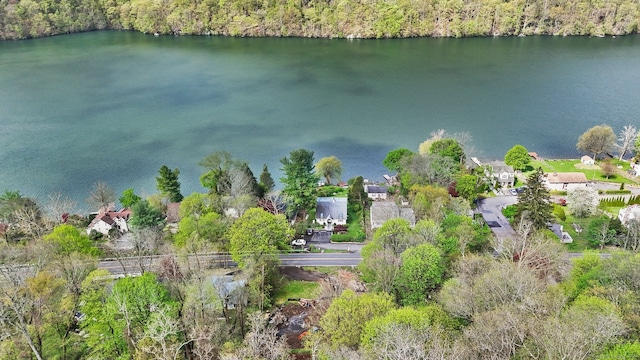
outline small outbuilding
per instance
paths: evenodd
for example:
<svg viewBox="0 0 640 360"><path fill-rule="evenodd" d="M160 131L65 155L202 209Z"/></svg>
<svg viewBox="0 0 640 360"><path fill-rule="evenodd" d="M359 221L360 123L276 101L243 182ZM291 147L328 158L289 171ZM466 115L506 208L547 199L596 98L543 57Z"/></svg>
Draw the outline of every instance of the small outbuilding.
<svg viewBox="0 0 640 360"><path fill-rule="evenodd" d="M594 159L587 155L585 155L581 157L581 163L585 165L595 165L595 163Z"/></svg>

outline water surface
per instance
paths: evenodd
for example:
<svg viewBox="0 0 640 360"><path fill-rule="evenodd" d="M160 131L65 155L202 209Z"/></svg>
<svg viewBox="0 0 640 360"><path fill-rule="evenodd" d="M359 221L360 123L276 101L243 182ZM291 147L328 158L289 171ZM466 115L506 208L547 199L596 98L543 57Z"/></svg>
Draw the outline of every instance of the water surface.
<svg viewBox="0 0 640 360"><path fill-rule="evenodd" d="M164 164L180 168L184 194L200 190L198 161L211 152L225 150L249 162L257 177L266 162L276 180L280 175L278 160L299 147L314 150L317 159L334 154L344 162L344 179L359 175L378 181L386 171L380 163L388 151L402 146L415 150L431 131L444 127L451 133L467 131L473 135L474 155L484 158L500 158L517 142L545 157L573 157L578 136L589 127L605 122L618 131L626 124L637 124L640 112L640 37L594 38L562 38L544 37L504 38L369 40L360 41L313 39L186 37L157 37L131 32L95 32L0 44L0 190L15 189L42 199L56 190L83 203L95 181L107 181L118 193L130 186L143 195L154 193L157 170Z"/></svg>

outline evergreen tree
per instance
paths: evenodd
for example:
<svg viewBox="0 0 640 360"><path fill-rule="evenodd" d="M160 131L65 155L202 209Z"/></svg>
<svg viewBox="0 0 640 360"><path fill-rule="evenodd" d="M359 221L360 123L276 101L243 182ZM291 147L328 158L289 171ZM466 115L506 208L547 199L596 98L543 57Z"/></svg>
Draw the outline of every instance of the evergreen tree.
<svg viewBox="0 0 640 360"><path fill-rule="evenodd" d="M266 164L265 165L264 163L262 172L260 175L259 180L260 184L264 190L264 193L267 193L275 188L275 183L270 173Z"/></svg>
<svg viewBox="0 0 640 360"><path fill-rule="evenodd" d="M553 210L550 199L550 195L548 190L543 182L543 172L540 167L535 172L530 175L527 180L527 186L522 193L518 194L518 203L516 206L516 221L530 221L535 229L544 229L553 218L552 212Z"/></svg>
<svg viewBox="0 0 640 360"><path fill-rule="evenodd" d="M165 164L159 170L159 175L161 176L156 177L157 184L157 188L164 196L168 197L170 202L178 202L182 201L183 197L180 191L180 183L178 180L179 174L180 172L178 168L173 170L169 169Z"/></svg>
<svg viewBox="0 0 640 360"><path fill-rule="evenodd" d="M302 210L304 216L307 210L314 208L316 200L316 192L319 179L318 175L314 171L314 152L304 149L290 151L290 157L286 157L280 160L283 166L282 169L285 175L281 180L285 185L283 192L291 197L294 207L298 210Z"/></svg>

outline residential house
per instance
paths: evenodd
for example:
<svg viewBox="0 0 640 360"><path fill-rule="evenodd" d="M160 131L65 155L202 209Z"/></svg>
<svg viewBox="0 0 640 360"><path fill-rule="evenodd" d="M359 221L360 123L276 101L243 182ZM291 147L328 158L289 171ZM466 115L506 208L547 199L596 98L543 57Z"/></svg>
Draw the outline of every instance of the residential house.
<svg viewBox="0 0 640 360"><path fill-rule="evenodd" d="M213 276L212 281L213 285L216 290L226 309L234 309L238 305L246 305L246 298L243 298L236 290L246 286L247 281L243 279L237 280L233 280L233 276L229 275L225 275L223 276Z"/></svg>
<svg viewBox="0 0 640 360"><path fill-rule="evenodd" d="M132 213L130 209L126 208L118 211L103 211L99 212L89 225L87 229L87 234L91 234L92 229L104 235L108 235L110 230L115 229L120 233L128 232L129 228L127 223Z"/></svg>
<svg viewBox="0 0 640 360"><path fill-rule="evenodd" d="M330 228L334 225L345 225L347 222L347 198L341 197L318 197L316 205L316 222L329 228Z"/></svg>
<svg viewBox="0 0 640 360"><path fill-rule="evenodd" d="M588 181L585 174L580 172L561 172L557 173L553 173L545 174L545 184L549 190L565 191L580 188L584 188L588 185Z"/></svg>
<svg viewBox="0 0 640 360"><path fill-rule="evenodd" d="M491 175L494 179L494 187L510 187L514 186L515 182L515 173L513 167L510 166L501 161L494 161L489 163L492 170Z"/></svg>
<svg viewBox="0 0 640 360"><path fill-rule="evenodd" d="M594 165L595 163L594 159L587 155L585 155L581 157L581 163L585 165Z"/></svg>
<svg viewBox="0 0 640 360"><path fill-rule="evenodd" d="M374 202L371 207L370 211L371 227L373 229L381 227L387 220L395 218L402 218L407 220L413 228L415 224L416 220L414 212L410 207L399 206L393 202Z"/></svg>
<svg viewBox="0 0 640 360"><path fill-rule="evenodd" d="M388 190L387 186L369 185L365 185L364 187L365 191L367 194L368 198L376 200L383 199L381 200L386 200L388 195Z"/></svg>
<svg viewBox="0 0 640 360"><path fill-rule="evenodd" d="M618 218L623 225L627 226L627 224L631 221L640 221L640 205L635 204L621 209L620 208Z"/></svg>

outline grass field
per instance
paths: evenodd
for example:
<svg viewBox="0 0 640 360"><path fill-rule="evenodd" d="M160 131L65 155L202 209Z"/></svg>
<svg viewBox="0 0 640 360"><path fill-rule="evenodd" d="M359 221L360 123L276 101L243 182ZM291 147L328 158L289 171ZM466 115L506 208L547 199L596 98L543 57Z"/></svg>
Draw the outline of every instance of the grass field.
<svg viewBox="0 0 640 360"><path fill-rule="evenodd" d="M295 280L290 280L285 283L274 295L274 301L276 305L280 305L286 303L288 299L310 298L314 298L317 294L319 286L318 282L301 281Z"/></svg>
<svg viewBox="0 0 640 360"><path fill-rule="evenodd" d="M538 168L542 168L545 173L568 172L583 172L589 181L600 181L618 183L634 184L637 182L625 177L624 174L630 167L628 162L613 160L613 164L623 167L618 169L618 174L610 176L608 179L602 172L598 165L583 165L579 159L560 159L558 160L554 160L532 161L525 175L528 175Z"/></svg>

